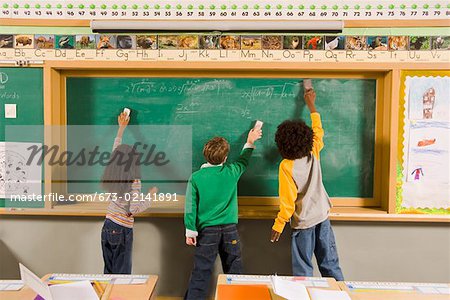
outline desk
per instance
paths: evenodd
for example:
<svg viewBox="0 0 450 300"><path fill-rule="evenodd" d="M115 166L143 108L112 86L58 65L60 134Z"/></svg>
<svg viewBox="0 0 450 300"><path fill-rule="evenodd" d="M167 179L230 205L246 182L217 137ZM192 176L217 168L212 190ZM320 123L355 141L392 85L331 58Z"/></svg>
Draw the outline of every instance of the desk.
<svg viewBox="0 0 450 300"><path fill-rule="evenodd" d="M156 294L155 289L158 278L158 276L150 275L148 280L146 284L138 285L113 285L111 293L109 298L116 297L128 300L156 300ZM0 291L0 300L32 300L36 297L36 293L28 287L24 285L24 288L19 291ZM52 274L48 274L41 278L44 282Z"/></svg>
<svg viewBox="0 0 450 300"><path fill-rule="evenodd" d="M270 280L270 276L266 275L234 275L220 274L218 277L215 295L215 299L217 300L217 289L218 285L227 284L244 284L259 285L264 284L268 285L271 296L273 300L280 300L285 299L276 295L275 295L272 289ZM280 277L292 279L304 283L306 287L311 287L332 290L341 290L338 284L334 278L305 277L280 276Z"/></svg>
<svg viewBox="0 0 450 300"><path fill-rule="evenodd" d="M416 300L446 300L450 299L450 294L437 294L427 293L426 290L430 291L439 292L435 287L445 289L445 287L450 288L450 284L417 283L379 282L353 282L346 281L344 282L338 282L338 284L342 290L347 292L350 296L352 300Z"/></svg>

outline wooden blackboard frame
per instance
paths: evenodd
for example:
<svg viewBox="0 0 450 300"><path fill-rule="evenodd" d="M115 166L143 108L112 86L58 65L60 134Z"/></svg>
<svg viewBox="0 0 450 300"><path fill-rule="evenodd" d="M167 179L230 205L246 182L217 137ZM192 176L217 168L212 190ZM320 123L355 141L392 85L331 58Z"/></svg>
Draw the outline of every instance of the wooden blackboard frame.
<svg viewBox="0 0 450 300"><path fill-rule="evenodd" d="M373 28L406 27L448 27L449 25L448 20L442 19L420 20L420 23L415 20L356 20L344 20L344 28ZM63 20L51 19L41 19L25 18L21 19L11 18L0 18L0 22L5 26L22 26L45 27L90 27L90 20L76 19Z"/></svg>
<svg viewBox="0 0 450 300"><path fill-rule="evenodd" d="M160 72L158 77L165 73L168 77L175 72L181 76L190 72L199 73L212 70L220 74L245 71L249 74L257 74L281 71L290 74L301 71L306 72L312 77L316 73L329 72L337 75L341 73L370 74L376 73L381 77L376 86L383 105L379 110L381 114L376 117L377 124L382 124L381 132L377 129L381 136L380 144L376 144L376 151L380 152L382 164L375 166L382 177L379 184L380 207L338 207L331 210L330 220L359 221L405 222L450 222L450 217L439 215L401 215L395 213L396 185L396 162L397 158L399 98L401 70L448 70L448 66L438 63L413 62L377 63L358 62L350 64L344 63L317 63L253 62L143 62L107 62L47 61L44 65L44 125L62 125L64 113L62 102L65 92L65 83L62 79L64 74L75 70L79 75L91 72L118 71L130 70L150 73L156 71ZM45 209L32 209L20 211L11 211L0 208L0 214L15 215L94 216L105 216L104 207L93 204L88 207L81 205L77 205L77 209L53 207L51 203L46 203ZM278 207L273 205L239 205L239 218L256 219L274 218ZM45 175L45 193L58 192L61 188L61 182L54 180L53 173L59 170L46 170ZM150 212L140 216L165 217L180 217L181 213L168 213ZM46 141L49 145L61 142L61 137L56 134L46 136ZM32 65L29 67L43 67L40 65Z"/></svg>

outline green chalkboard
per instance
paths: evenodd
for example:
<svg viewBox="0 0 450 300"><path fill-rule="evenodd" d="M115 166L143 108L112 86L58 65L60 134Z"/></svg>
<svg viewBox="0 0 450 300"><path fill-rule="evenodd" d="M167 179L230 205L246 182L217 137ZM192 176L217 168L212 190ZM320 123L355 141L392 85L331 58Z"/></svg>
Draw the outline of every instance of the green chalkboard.
<svg viewBox="0 0 450 300"><path fill-rule="evenodd" d="M43 73L41 68L0 68L0 142L43 142L43 137L42 132L43 126ZM8 200L0 199L0 207L8 206L17 207L43 207L44 203L40 201L36 202L30 202L12 203ZM5 118L5 104L16 104L17 118ZM13 126L23 126L28 124L27 128L28 134L26 134L21 130ZM18 131L22 134L13 134Z"/></svg>
<svg viewBox="0 0 450 300"><path fill-rule="evenodd" d="M155 124L192 126L192 170L197 170L204 161L202 150L204 143L213 136L223 136L230 142L231 148L229 160L235 159L243 146L247 132L257 119L264 121L264 136L254 153L250 166L240 181L238 191L241 196L276 196L278 189L278 165L281 159L275 146L274 137L277 125L286 119L302 118L310 122L309 115L302 98L303 90L300 79L291 78L102 78L72 77L67 79L67 119L69 125L112 125L117 123L117 114L125 107L131 108L133 112L131 124L146 125ZM317 94L316 106L321 114L325 131L325 147L321 154L324 183L330 195L336 197L373 197L376 88L376 80L368 79L314 79L313 84ZM71 192L91 192L98 189L98 184L79 186L72 184ZM89 139L104 140L104 136L86 133ZM108 148L112 141L114 131L108 138ZM69 144L77 141L68 136ZM103 172L99 168L98 177Z"/></svg>

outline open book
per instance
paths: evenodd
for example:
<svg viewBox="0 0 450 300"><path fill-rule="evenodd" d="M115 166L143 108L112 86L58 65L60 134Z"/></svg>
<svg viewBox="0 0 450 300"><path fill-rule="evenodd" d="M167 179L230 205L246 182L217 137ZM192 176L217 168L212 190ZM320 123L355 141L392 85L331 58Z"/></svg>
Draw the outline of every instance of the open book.
<svg viewBox="0 0 450 300"><path fill-rule="evenodd" d="M35 274L23 265L19 263L21 278L25 285L29 287L39 295L42 299L49 300L99 300L99 299L94 289L89 281L79 281L71 283L60 284L54 285L49 286L44 282Z"/></svg>

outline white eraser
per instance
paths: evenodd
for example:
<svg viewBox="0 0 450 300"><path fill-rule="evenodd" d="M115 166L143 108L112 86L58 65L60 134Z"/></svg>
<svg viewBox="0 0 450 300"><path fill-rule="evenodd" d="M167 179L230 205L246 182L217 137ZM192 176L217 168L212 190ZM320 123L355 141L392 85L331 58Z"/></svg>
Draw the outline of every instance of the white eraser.
<svg viewBox="0 0 450 300"><path fill-rule="evenodd" d="M123 113L125 113L127 117L129 117L131 112L132 111L128 108L124 108Z"/></svg>
<svg viewBox="0 0 450 300"><path fill-rule="evenodd" d="M254 130L255 129L261 129L264 123L262 121L258 120L255 122Z"/></svg>
<svg viewBox="0 0 450 300"><path fill-rule="evenodd" d="M312 89L313 89L312 82L312 80L310 79L304 79L303 82L303 84L305 91Z"/></svg>

